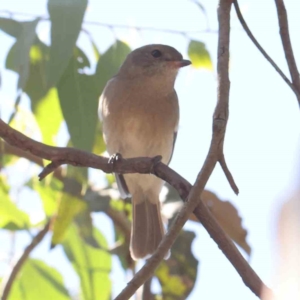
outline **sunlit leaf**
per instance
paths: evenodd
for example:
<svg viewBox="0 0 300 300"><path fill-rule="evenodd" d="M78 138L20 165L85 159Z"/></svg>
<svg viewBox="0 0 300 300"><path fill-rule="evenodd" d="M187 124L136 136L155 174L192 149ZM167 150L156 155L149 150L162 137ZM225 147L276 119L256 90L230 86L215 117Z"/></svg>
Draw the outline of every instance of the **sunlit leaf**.
<svg viewBox="0 0 300 300"><path fill-rule="evenodd" d="M117 73L121 65L124 61L126 57L131 51L128 45L118 40L101 56L98 62L95 75L98 89L99 96L101 94L108 80Z"/></svg>
<svg viewBox="0 0 300 300"><path fill-rule="evenodd" d="M50 145L56 145L55 138L59 129L63 119L58 97L56 88L47 89L46 74L46 66L49 60L49 48L37 38L30 51L30 71L27 83L24 90L30 98L31 102L31 107L43 136L43 142Z"/></svg>
<svg viewBox="0 0 300 300"><path fill-rule="evenodd" d="M86 150L91 151L94 143L97 121L98 95L94 76L90 76L85 74L80 74L77 70L83 66L78 63L78 53L75 52L65 72L57 86L61 107L71 138L72 144L74 147Z"/></svg>
<svg viewBox="0 0 300 300"><path fill-rule="evenodd" d="M10 199L9 192L9 188L5 182L4 178L0 176L0 228L4 229L13 230L21 230L30 228L30 222L28 214L19 209L14 202Z"/></svg>
<svg viewBox="0 0 300 300"><path fill-rule="evenodd" d="M22 89L25 87L29 74L29 60L30 60L29 56L31 47L34 42L36 38L36 27L39 21L38 18L33 21L20 23L22 26L22 32L18 35L17 40L10 50L6 60L6 68L13 70L19 74L18 89Z"/></svg>
<svg viewBox="0 0 300 300"><path fill-rule="evenodd" d="M211 70L213 69L211 60L210 55L206 48L204 43L199 41L192 40L189 44L188 51L189 58L191 59L192 63L192 64L195 68Z"/></svg>
<svg viewBox="0 0 300 300"><path fill-rule="evenodd" d="M27 184L27 185L38 193L42 201L45 214L48 216L53 216L57 211L60 201L62 194L63 183L53 177L51 178L46 178L45 180L41 181L40 181L36 178L32 178Z"/></svg>
<svg viewBox="0 0 300 300"><path fill-rule="evenodd" d="M191 245L195 237L195 233L188 231L182 231L177 238L171 250L171 257L167 260L163 260L155 272L155 274L159 281L161 285L162 289L162 298L165 300L177 300L186 299L194 287L195 281L196 281L198 262L191 250Z"/></svg>
<svg viewBox="0 0 300 300"><path fill-rule="evenodd" d="M56 141L55 139L63 119L62 114L60 107L59 102L57 91L55 88L51 88L45 96L38 101L34 108L34 113L38 124L42 132L43 142L49 145L56 145Z"/></svg>
<svg viewBox="0 0 300 300"><path fill-rule="evenodd" d="M12 286L9 296L8 300L20 300L25 299L36 300L40 299L47 300L70 300L71 298L68 292L63 283L63 279L60 273L55 269L47 265L42 261L35 259L27 259L21 269Z"/></svg>
<svg viewBox="0 0 300 300"><path fill-rule="evenodd" d="M61 77L67 67L72 56L75 45L80 32L83 19L88 0L67 0L63 1L59 0L48 0L48 7L51 23L51 36L50 59L49 67L47 71L48 76L47 77L48 87L54 87Z"/></svg>
<svg viewBox="0 0 300 300"><path fill-rule="evenodd" d="M112 263L111 254L103 249L107 249L107 241L100 231L95 228L94 229L93 235L98 243L101 247L101 249L94 248L82 242L76 227L73 224L69 229L65 239L63 243L63 247L66 254L80 278L81 288L83 299L99 299L103 300L110 299L111 291L111 282L109 277Z"/></svg>
<svg viewBox="0 0 300 300"><path fill-rule="evenodd" d="M53 224L53 234L51 243L52 247L63 241L67 230L70 226L73 221L74 217L79 213L87 209L87 204L83 201L82 201L75 197L67 193L63 193L59 205L57 214Z"/></svg>
<svg viewBox="0 0 300 300"><path fill-rule="evenodd" d="M6 33L16 38L19 37L22 33L22 22L19 22L9 18L0 18L0 29L4 31Z"/></svg>
<svg viewBox="0 0 300 300"><path fill-rule="evenodd" d="M96 129L95 138L94 144L92 152L98 155L102 154L106 150L106 146L103 137L102 127L100 122L98 122L97 125Z"/></svg>

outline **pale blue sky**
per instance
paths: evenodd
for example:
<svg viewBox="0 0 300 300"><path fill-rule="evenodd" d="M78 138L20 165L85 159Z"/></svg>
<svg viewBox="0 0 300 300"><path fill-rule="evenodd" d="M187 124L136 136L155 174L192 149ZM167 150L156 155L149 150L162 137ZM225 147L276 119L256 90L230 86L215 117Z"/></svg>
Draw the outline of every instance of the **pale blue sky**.
<svg viewBox="0 0 300 300"><path fill-rule="evenodd" d="M240 189L240 194L237 198L232 192L222 171L217 166L206 187L218 194L221 199L230 200L237 208L243 220L243 225L248 231L247 239L253 250L250 260L251 265L267 284L271 283L272 261L274 257L276 219L280 205L294 188L296 173L295 169L299 131L299 108L295 97L289 88L257 50L243 31L233 10L231 21L230 78L231 82L230 99L230 115L225 143L225 154L228 165ZM185 67L179 74L176 86L180 101L181 115L178 138L171 166L180 174L193 183L207 153L211 135L211 118L216 101L216 72L201 71ZM125 1L117 0L101 1L91 0L84 20L113 24L122 24L182 30L204 30L206 25L203 15L192 2L180 0ZM188 299L256 299L251 291L244 285L239 276L202 227L190 222L185 227L196 232L197 237L193 245L194 254L200 260L198 276L195 289ZM288 73L279 36L274 1L241 1L240 6L248 24L261 44L287 75ZM116 37L129 43L133 48L152 43L163 43L176 47L186 58L189 39L185 36L162 32L116 29L112 32L109 28L85 25L92 35L101 52L105 51ZM1 115L5 117L10 111L16 95L15 88L17 78L15 74L4 69L4 59L13 40L0 31L0 70L3 82L0 92ZM79 282L71 267L64 259L60 247L50 251L48 238L33 253L61 271L69 288L76 291ZM47 15L46 0L11 0L0 3L0 9L39 15ZM295 0L285 1L289 15L290 31L296 58L299 63L299 20L300 2ZM215 71L217 58L217 33L199 33L187 35L205 43L211 55ZM19 205L32 214L41 212L41 206L37 198L25 188L18 197ZM112 276L115 295L123 288L128 278L123 275L115 258ZM211 29L217 29L216 1L202 0L207 11ZM94 218L95 223L109 229L105 233L109 242L113 242L108 219L97 214ZM49 40L49 22L42 22L37 29L42 39ZM80 34L79 44L88 53L92 52L85 34ZM7 234L1 233L0 238L0 257L6 250ZM27 166L24 161L14 167L21 170L28 169L31 174L37 173L37 168ZM20 251L30 238L21 234L16 247ZM94 171L92 178L96 184L101 175L101 171ZM24 96L21 106L28 110L28 101ZM60 143L67 138L63 128L60 137ZM1 274L5 271L5 265L1 263ZM21 179L13 181L17 187ZM35 138L40 136L32 131Z"/></svg>

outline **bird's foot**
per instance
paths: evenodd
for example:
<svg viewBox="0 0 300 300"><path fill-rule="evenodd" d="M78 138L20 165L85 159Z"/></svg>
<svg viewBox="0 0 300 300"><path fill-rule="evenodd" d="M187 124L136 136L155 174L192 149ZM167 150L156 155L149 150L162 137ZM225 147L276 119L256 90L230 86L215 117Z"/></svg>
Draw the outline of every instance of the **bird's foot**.
<svg viewBox="0 0 300 300"><path fill-rule="evenodd" d="M122 156L120 153L116 153L112 155L111 155L108 161L108 163L113 165L113 168L117 162L121 160L122 160L123 157Z"/></svg>

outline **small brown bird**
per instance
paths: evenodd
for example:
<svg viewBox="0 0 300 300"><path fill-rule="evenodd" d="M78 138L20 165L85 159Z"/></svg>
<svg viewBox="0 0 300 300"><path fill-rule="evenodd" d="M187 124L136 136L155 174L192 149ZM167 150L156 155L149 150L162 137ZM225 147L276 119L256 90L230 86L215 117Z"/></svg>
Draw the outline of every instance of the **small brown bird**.
<svg viewBox="0 0 300 300"><path fill-rule="evenodd" d="M151 157L161 155L163 163L168 164L171 159L176 139L179 116L179 109L178 100L174 85L179 68L190 65L190 60L184 60L181 54L174 47L158 44L153 44L136 49L129 54L116 76L109 80L100 98L99 113L103 123L103 133L109 155L119 153L125 158L130 158L142 156ZM161 216L159 196L164 182L154 175L134 174L128 174L124 175L116 174L116 179L120 193L123 198L132 195L133 217L130 249L132 257L136 259L143 258L155 251L164 235L164 228Z"/></svg>

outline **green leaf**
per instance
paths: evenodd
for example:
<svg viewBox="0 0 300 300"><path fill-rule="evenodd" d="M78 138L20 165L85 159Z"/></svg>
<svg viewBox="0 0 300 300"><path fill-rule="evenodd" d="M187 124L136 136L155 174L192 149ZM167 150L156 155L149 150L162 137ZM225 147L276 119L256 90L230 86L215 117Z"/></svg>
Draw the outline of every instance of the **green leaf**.
<svg viewBox="0 0 300 300"><path fill-rule="evenodd" d="M50 145L56 145L55 139L63 119L62 113L60 108L58 94L55 88L48 90L46 79L46 66L49 61L49 47L36 38L35 42L30 49L30 68L28 80L24 90L27 93L31 100L31 107L43 136L43 142Z"/></svg>
<svg viewBox="0 0 300 300"><path fill-rule="evenodd" d="M95 135L94 146L92 152L98 155L100 155L104 152L106 151L106 147L103 136L102 127L102 125L99 121L97 124Z"/></svg>
<svg viewBox="0 0 300 300"><path fill-rule="evenodd" d="M36 177L33 177L27 184L28 188L29 187L38 193L42 201L45 214L50 217L54 215L57 211L60 201L62 194L63 183L53 177L48 177L44 180L43 181L39 181Z"/></svg>
<svg viewBox="0 0 300 300"><path fill-rule="evenodd" d="M49 47L43 43L36 37L34 42L30 49L29 55L30 59L29 72L26 84L24 90L30 98L31 102L31 107L41 131L44 143L51 145L55 145L55 138L59 129L63 119L56 88L49 89L48 91L46 79L46 66L49 60ZM7 67L17 72L19 71L14 68L13 57L13 46L7 57Z"/></svg>
<svg viewBox="0 0 300 300"><path fill-rule="evenodd" d="M194 287L196 279L197 273L198 262L191 251L191 245L195 237L194 233L190 231L182 231L179 235L174 244L171 250L171 256L168 260L164 260L159 266L155 272L155 274L159 281L161 285L162 289L162 298L165 300L177 300L186 299Z"/></svg>
<svg viewBox="0 0 300 300"><path fill-rule="evenodd" d="M87 5L88 0L48 0L48 9L51 21L51 37L50 60L49 67L47 71L48 85L49 88L55 86L60 79L65 70L68 65L73 53L77 39L79 35L84 15Z"/></svg>
<svg viewBox="0 0 300 300"><path fill-rule="evenodd" d="M4 180L3 177L0 177L0 228L4 229L13 230L22 230L27 229L31 226L28 214L19 209L14 202L12 202L9 196L9 189Z"/></svg>
<svg viewBox="0 0 300 300"><path fill-rule="evenodd" d="M112 261L110 252L103 249L107 249L107 242L101 232L95 228L94 229L93 235L102 249L97 249L83 243L79 236L76 226L73 225L69 230L66 238L63 243L63 247L66 254L80 278L82 294L82 299L89 300L99 299L103 300L110 299L111 291L111 283L109 275L111 270Z"/></svg>
<svg viewBox="0 0 300 300"><path fill-rule="evenodd" d="M192 40L189 44L188 51L189 58L191 59L192 63L192 64L195 68L211 70L213 69L212 64L212 62L209 53L206 48L204 43L203 43L199 41Z"/></svg>
<svg viewBox="0 0 300 300"><path fill-rule="evenodd" d="M105 211L105 212L111 207L110 202L111 202L111 198L109 195L109 193L106 193L106 190L102 190L98 192L99 191L94 191L93 189L89 188L89 190L88 188L84 197L84 202L85 200L88 205L89 209L92 212L96 212Z"/></svg>
<svg viewBox="0 0 300 300"><path fill-rule="evenodd" d="M63 118L59 103L58 93L56 88L51 88L48 92L43 98L41 98L33 108L34 115L41 130L43 138L43 142L49 145L56 145L56 137L61 125Z"/></svg>
<svg viewBox="0 0 300 300"><path fill-rule="evenodd" d="M93 235L93 225L91 216L91 212L87 209L78 214L75 218L75 224L77 225L80 236L86 244L96 248L100 248L100 247Z"/></svg>
<svg viewBox="0 0 300 300"><path fill-rule="evenodd" d="M87 209L87 204L83 201L67 193L63 193L61 200L59 204L58 211L55 219L53 223L53 234L51 242L52 247L62 242L68 229L73 221L74 217L81 212Z"/></svg>
<svg viewBox="0 0 300 300"><path fill-rule="evenodd" d="M42 261L35 259L27 259L14 282L9 296L9 300L15 300L28 299L33 300L37 299L50 300L67 300L71 299L68 292L63 283L63 279L60 273L55 269L47 265Z"/></svg>
<svg viewBox="0 0 300 300"><path fill-rule="evenodd" d="M39 17L33 21L20 23L22 26L22 32L18 35L16 43L11 48L7 57L6 64L6 68L13 70L19 74L18 89L22 89L25 87L29 74L29 55L31 47L34 42L36 38L36 27L39 21Z"/></svg>
<svg viewBox="0 0 300 300"><path fill-rule="evenodd" d="M118 71L121 65L124 61L126 57L131 51L128 45L118 40L101 56L98 62L95 75L98 89L98 94L101 94L108 80L110 80Z"/></svg>
<svg viewBox="0 0 300 300"><path fill-rule="evenodd" d="M98 101L99 95L97 92L95 77L79 73L79 68L87 66L85 59L80 52L75 51L65 72L57 85L61 108L71 137L71 141L73 146L87 151L91 151L94 143L97 120L98 120L97 115Z"/></svg>
<svg viewBox="0 0 300 300"><path fill-rule="evenodd" d="M22 33L22 23L9 18L0 18L0 29L2 30L9 35L10 35L16 38L20 36Z"/></svg>

